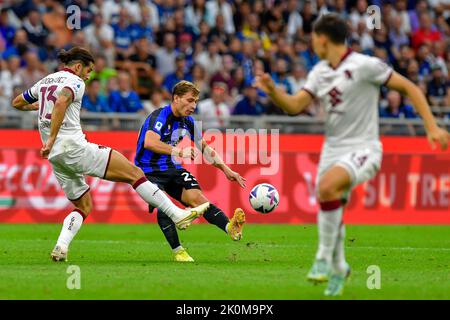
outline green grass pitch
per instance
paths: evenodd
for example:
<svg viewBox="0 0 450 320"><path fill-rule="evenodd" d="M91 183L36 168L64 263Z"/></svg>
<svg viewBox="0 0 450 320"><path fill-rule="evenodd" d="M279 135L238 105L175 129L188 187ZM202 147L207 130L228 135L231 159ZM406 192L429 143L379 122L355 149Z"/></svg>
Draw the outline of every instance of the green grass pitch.
<svg viewBox="0 0 450 320"><path fill-rule="evenodd" d="M68 263L55 263L50 260L49 254L60 231L60 224L15 225L1 224L0 229L0 299L221 299L323 299L324 285L311 285L305 278L312 261L316 247L317 235L316 225L270 225L250 224L245 227L244 239L239 242L233 242L221 231L214 226L205 224L192 226L180 234L185 246L197 262L188 264L172 262L172 255L157 225L84 225L72 244ZM347 284L343 299L450 299L450 226L347 226L347 260L351 264L353 273ZM69 290L66 285L69 275L66 269L71 265L80 266L81 289ZM381 270L381 288L369 290L366 285L369 275L366 268L376 264Z"/></svg>

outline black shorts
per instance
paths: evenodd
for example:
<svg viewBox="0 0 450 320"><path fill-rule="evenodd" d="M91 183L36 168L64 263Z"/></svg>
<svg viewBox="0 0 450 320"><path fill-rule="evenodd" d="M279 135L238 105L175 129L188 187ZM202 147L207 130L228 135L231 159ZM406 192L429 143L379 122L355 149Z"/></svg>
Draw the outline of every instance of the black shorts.
<svg viewBox="0 0 450 320"><path fill-rule="evenodd" d="M183 168L181 169L171 169L164 171L151 172L146 174L147 179L151 182L157 185L160 189L164 191L173 198L180 202L184 204L181 199L183 189L189 190L190 189L197 189L201 190L197 180L190 172ZM149 206L149 212L153 212L153 207Z"/></svg>

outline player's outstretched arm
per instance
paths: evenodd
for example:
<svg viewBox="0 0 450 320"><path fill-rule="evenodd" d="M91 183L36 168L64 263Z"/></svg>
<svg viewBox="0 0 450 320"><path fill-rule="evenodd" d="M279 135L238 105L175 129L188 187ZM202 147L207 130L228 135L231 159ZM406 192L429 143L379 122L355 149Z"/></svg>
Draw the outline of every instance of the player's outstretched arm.
<svg viewBox="0 0 450 320"><path fill-rule="evenodd" d="M398 91L409 98L418 114L422 117L427 134L427 137L433 149L435 149L435 143L439 144L442 150L447 149L450 138L450 134L446 130L439 127L436 122L426 98L419 87L406 78L394 71L386 85L389 88Z"/></svg>
<svg viewBox="0 0 450 320"><path fill-rule="evenodd" d="M44 146L41 150L42 157L47 158L52 148L64 119L65 113L68 107L72 102L74 97L72 91L68 88L64 87L61 91L58 96L55 102L51 115L50 135Z"/></svg>
<svg viewBox="0 0 450 320"><path fill-rule="evenodd" d="M234 181L238 182L241 187L244 188L246 179L244 178L238 173L234 171L229 167L227 166L219 154L211 147L208 144L204 139L201 139L200 144L197 146L202 149L203 154L208 161L217 168L223 171L225 175L230 181Z"/></svg>
<svg viewBox="0 0 450 320"><path fill-rule="evenodd" d="M304 90L299 91L293 95L290 95L280 88L276 87L274 82L270 75L266 73L255 76L255 86L266 93L276 105L282 109L290 115L294 115L298 114L304 110L312 101L312 97L309 93Z"/></svg>
<svg viewBox="0 0 450 320"><path fill-rule="evenodd" d="M21 94L14 98L12 105L15 109L17 109L21 111L34 111L39 109L39 105L38 102L30 103L24 99L23 94Z"/></svg>

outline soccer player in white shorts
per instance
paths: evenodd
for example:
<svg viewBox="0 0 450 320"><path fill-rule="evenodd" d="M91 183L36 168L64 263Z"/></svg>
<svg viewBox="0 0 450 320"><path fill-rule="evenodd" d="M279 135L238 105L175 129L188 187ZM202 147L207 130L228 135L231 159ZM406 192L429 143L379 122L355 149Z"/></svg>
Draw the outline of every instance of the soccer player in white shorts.
<svg viewBox="0 0 450 320"><path fill-rule="evenodd" d="M324 295L334 296L342 294L346 277L350 270L344 255L344 246L345 230L342 221L343 208L347 195L353 187L372 178L380 168L382 157L382 147L379 139L378 124L378 104L380 86L385 85L406 95L412 102L417 112L422 117L429 141L433 148L437 142L444 151L447 147L450 133L437 126L426 99L420 89L407 79L400 75L379 59L353 52L345 45L348 32L346 22L336 14L323 15L315 22L312 35L312 42L314 50L321 60L311 71L303 88L292 96L276 86L268 74L259 74L255 80L255 85L268 94L274 103L291 115L301 113L315 97L322 102L326 111L325 141L323 146L318 170L317 193L320 209L318 214L319 244L314 263L307 277L311 282L329 282Z"/></svg>
<svg viewBox="0 0 450 320"><path fill-rule="evenodd" d="M94 59L90 52L80 47L75 47L66 52L62 50L57 57L66 65L62 70L47 76L39 81L31 88L15 98L12 106L23 111L38 110L38 125L43 146L41 150L41 155L49 160L53 168L53 172L66 195L75 207L64 220L61 232L51 256L54 261L66 261L69 245L93 207L88 185L85 180L86 175L117 182L124 182L130 184L143 199L150 205L159 209L172 219L179 229L185 229L195 219L204 213L209 206L209 202L189 210L183 210L174 205L164 193L154 184L148 181L142 171L117 151L87 141L80 125L80 115L81 103L85 88L85 83L94 67Z"/></svg>

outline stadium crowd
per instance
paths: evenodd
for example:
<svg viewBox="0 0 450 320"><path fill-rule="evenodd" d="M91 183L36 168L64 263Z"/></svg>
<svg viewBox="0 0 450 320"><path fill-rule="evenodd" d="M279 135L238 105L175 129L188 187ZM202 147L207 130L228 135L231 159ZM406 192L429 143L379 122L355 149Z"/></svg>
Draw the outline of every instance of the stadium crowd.
<svg viewBox="0 0 450 320"><path fill-rule="evenodd" d="M396 70L419 85L433 106L450 106L450 2L445 0L350 1L338 0L315 0L311 1L281 0L135 0L83 0L67 1L41 0L5 1L0 2L0 45L1 61L0 84L0 112L10 108L11 98L60 67L55 57L60 49L76 45L88 48L96 55L95 70L88 84L83 103L83 110L94 112L121 112L146 114L168 103L173 85L182 79L190 80L201 88L201 98L197 112L217 120L207 123L212 127L225 126L230 114L243 115L280 114L279 109L271 105L267 97L252 86L254 75L259 69L271 73L277 83L290 93L296 92L304 84L308 71L319 61L311 47L312 24L319 15L334 11L346 18L351 29L350 44L353 50L376 56L393 66ZM380 116L395 118L415 118L416 114L408 101L395 92L388 92L385 87L381 93ZM382 23L372 31L367 27L368 5L379 5ZM325 111L316 103L305 114L321 118ZM78 5L80 20L75 19L77 12L70 5Z"/></svg>

